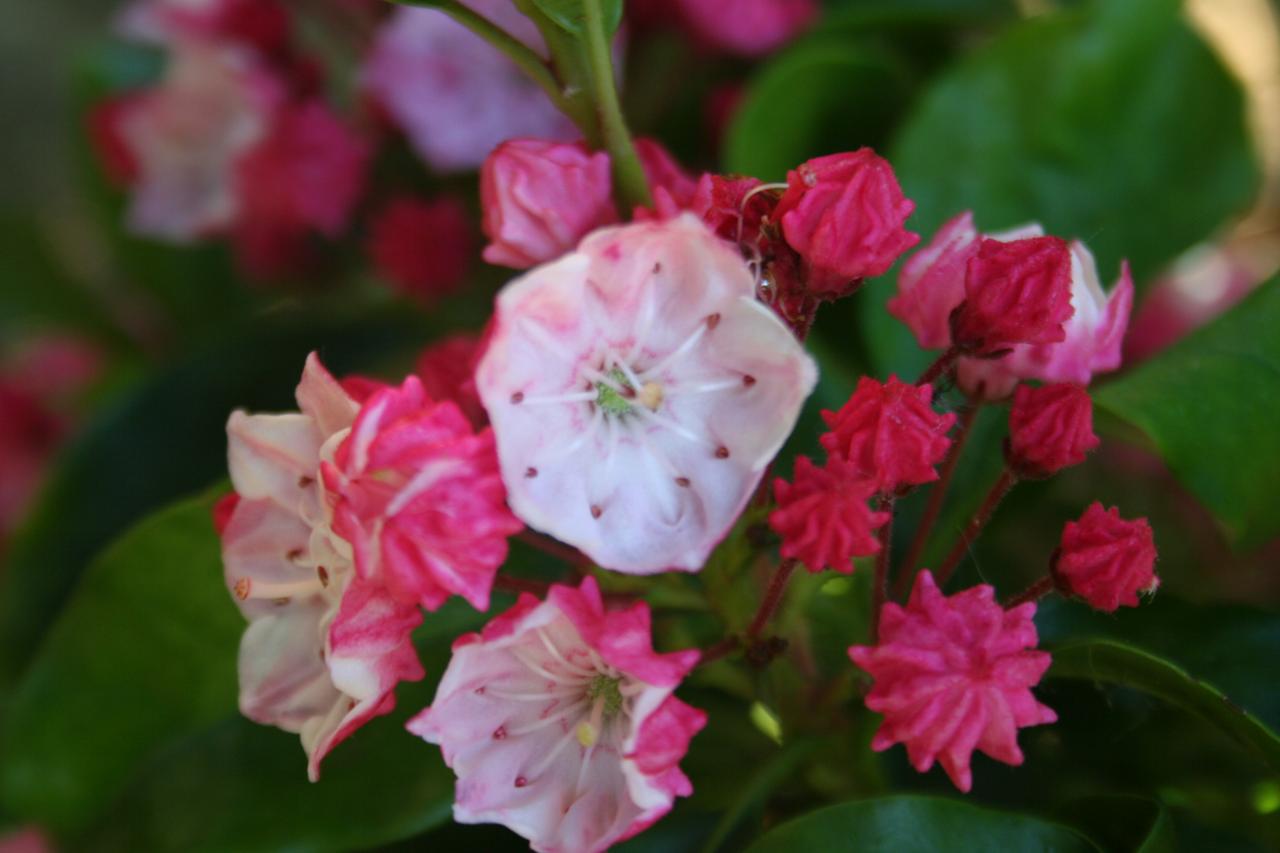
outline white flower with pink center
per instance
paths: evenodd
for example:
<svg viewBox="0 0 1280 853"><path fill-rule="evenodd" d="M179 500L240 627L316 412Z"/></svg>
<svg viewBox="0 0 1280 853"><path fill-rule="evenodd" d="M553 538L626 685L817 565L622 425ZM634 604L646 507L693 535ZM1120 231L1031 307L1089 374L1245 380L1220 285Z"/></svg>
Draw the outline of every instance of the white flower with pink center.
<svg viewBox="0 0 1280 853"><path fill-rule="evenodd" d="M780 319L755 299L756 284L743 258L691 214L674 219L602 229L584 239L578 249L511 282L498 296L493 336L477 371L477 387L495 432L501 468L512 509L526 523L581 549L602 567L643 575L668 570L697 571L740 514L768 464L792 429L803 402L816 383L816 366Z"/></svg>
<svg viewBox="0 0 1280 853"><path fill-rule="evenodd" d="M440 746L445 760L458 776L453 816L461 823L499 822L528 839L535 851L599 851L640 831L669 811L676 796L688 796L693 788L678 766L693 735L705 724L705 714L674 697L672 692L700 657L696 649L662 655L652 651L649 606L640 602L623 611L606 611L595 579L587 578L578 589L554 585L543 603L526 593L512 609L490 622L481 633L460 637L433 704L408 723L409 730Z"/></svg>
<svg viewBox="0 0 1280 853"><path fill-rule="evenodd" d="M374 716L388 712L395 705L392 690L399 681L420 679L424 674L408 635L422 620L415 604L396 600L379 585L355 576L350 545L332 533L330 513L319 477L320 464L349 432L359 407L312 354L296 394L302 412L278 415L233 413L228 423L230 471L236 494L222 509L220 524L226 581L249 625L241 641L239 663L241 713L253 720L300 734L311 780L318 779L320 762L330 749Z"/></svg>

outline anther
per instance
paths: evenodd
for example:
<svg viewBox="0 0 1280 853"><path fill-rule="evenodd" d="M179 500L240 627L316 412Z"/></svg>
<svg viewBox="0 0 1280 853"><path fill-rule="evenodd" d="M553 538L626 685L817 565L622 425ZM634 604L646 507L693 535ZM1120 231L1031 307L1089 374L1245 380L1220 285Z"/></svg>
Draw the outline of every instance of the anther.
<svg viewBox="0 0 1280 853"><path fill-rule="evenodd" d="M708 331L716 329L721 319L721 314L718 311L707 316L706 321Z"/></svg>
<svg viewBox="0 0 1280 853"><path fill-rule="evenodd" d="M675 479L676 484L680 487L685 488L689 487L691 482L689 478L681 476Z"/></svg>
<svg viewBox="0 0 1280 853"><path fill-rule="evenodd" d="M251 588L251 580L246 577L237 580L234 585L234 594L237 599L243 601L248 599Z"/></svg>
<svg viewBox="0 0 1280 853"><path fill-rule="evenodd" d="M299 477L297 484L299 488L308 488L315 482L314 478L304 475Z"/></svg>
<svg viewBox="0 0 1280 853"><path fill-rule="evenodd" d="M517 776L513 783L516 788L522 788L528 785L528 780L523 776Z"/></svg>
<svg viewBox="0 0 1280 853"><path fill-rule="evenodd" d="M752 375L748 374L744 374L743 379L743 383L744 387L751 387L757 382L756 378Z"/></svg>
<svg viewBox="0 0 1280 853"><path fill-rule="evenodd" d="M327 587L329 582L329 574L326 568L322 566L317 566L317 575L323 587Z"/></svg>
<svg viewBox="0 0 1280 853"><path fill-rule="evenodd" d="M525 478L530 479L535 478L538 474L538 468L530 466L525 469L524 476Z"/></svg>
<svg viewBox="0 0 1280 853"><path fill-rule="evenodd" d="M722 445L715 450L715 457L719 459L726 459L730 457L730 452L728 448Z"/></svg>
<svg viewBox="0 0 1280 853"><path fill-rule="evenodd" d="M507 732L504 726L500 726L492 732L492 738L495 740L504 740L507 736Z"/></svg>
<svg viewBox="0 0 1280 853"><path fill-rule="evenodd" d="M594 519L598 519L602 516L603 510L599 505L594 505L594 504L590 506L590 511L591 515Z"/></svg>
<svg viewBox="0 0 1280 853"><path fill-rule="evenodd" d="M510 400L511 404L516 405L520 404L524 399L524 395L522 391L518 391L511 394Z"/></svg>
<svg viewBox="0 0 1280 853"><path fill-rule="evenodd" d="M661 272L662 268L661 262L655 262L653 266L652 273L656 275Z"/></svg>
<svg viewBox="0 0 1280 853"><path fill-rule="evenodd" d="M304 553L304 549L300 547L296 547L290 550L286 553L286 557L290 562L295 562L301 558Z"/></svg>

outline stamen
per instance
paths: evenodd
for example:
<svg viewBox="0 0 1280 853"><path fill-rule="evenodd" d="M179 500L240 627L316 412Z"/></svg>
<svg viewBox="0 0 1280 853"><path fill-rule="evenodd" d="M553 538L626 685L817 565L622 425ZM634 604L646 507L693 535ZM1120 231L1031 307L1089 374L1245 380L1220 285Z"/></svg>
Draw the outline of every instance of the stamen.
<svg viewBox="0 0 1280 853"><path fill-rule="evenodd" d="M531 659L526 651L520 648L513 648L513 654L517 660L532 672L557 684L564 685L573 685L579 682L565 676L553 674L538 662Z"/></svg>
<svg viewBox="0 0 1280 853"><path fill-rule="evenodd" d="M541 692L526 693L504 690L486 686L482 695L487 695L503 700L536 702L557 700L580 695L581 690L578 686L571 689L555 690L549 690Z"/></svg>
<svg viewBox="0 0 1280 853"><path fill-rule="evenodd" d="M547 405L596 401L599 391L592 391L568 392L563 394L555 395L523 396L522 401L524 405Z"/></svg>
<svg viewBox="0 0 1280 853"><path fill-rule="evenodd" d="M672 388L669 395L672 399L680 397L691 396L741 388L745 383L748 387L754 383L754 379L749 384L736 379L715 381L694 385L680 385Z"/></svg>
<svg viewBox="0 0 1280 853"><path fill-rule="evenodd" d="M523 736L540 730L552 725L564 722L566 717L586 707L586 700L582 699L557 710L555 713L523 726L507 729L508 736ZM571 736L574 730L570 728Z"/></svg>
<svg viewBox="0 0 1280 853"><path fill-rule="evenodd" d="M242 601L250 599L262 599L287 600L293 597L314 594L322 591L324 585L319 577L311 579L280 583L254 581L246 576L237 580L234 586L235 596Z"/></svg>
<svg viewBox="0 0 1280 853"><path fill-rule="evenodd" d="M707 322L700 322L692 333L683 343L664 358L656 365L643 372L648 375L655 375L667 368L695 346L702 336L708 329Z"/></svg>
<svg viewBox="0 0 1280 853"><path fill-rule="evenodd" d="M687 428L671 420L642 407L636 410L642 417L677 434L694 443L709 447L716 446L707 439L693 432Z"/></svg>
<svg viewBox="0 0 1280 853"><path fill-rule="evenodd" d="M544 629L540 628L535 631L543 644L556 660L568 668L577 670L586 675L593 675L595 671L582 666L582 665L570 662L555 645L551 640Z"/></svg>

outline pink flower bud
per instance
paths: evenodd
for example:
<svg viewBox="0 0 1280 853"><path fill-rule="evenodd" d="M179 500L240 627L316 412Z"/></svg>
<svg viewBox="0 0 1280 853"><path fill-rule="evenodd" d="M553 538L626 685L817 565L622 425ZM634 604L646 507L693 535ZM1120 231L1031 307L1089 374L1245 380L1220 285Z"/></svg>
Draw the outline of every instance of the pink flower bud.
<svg viewBox="0 0 1280 853"><path fill-rule="evenodd" d="M1065 340L1064 324L1074 312L1071 302L1071 256L1066 242L1056 237L1034 237L1006 242L984 238L976 254L968 262L965 283L966 300L952 318L952 341L967 353L984 356L993 356L1018 344L1053 344Z"/></svg>
<svg viewBox="0 0 1280 853"><path fill-rule="evenodd" d="M951 345L950 315L964 300L965 270L970 259L977 253L980 235L976 232L972 212L964 212L943 225L927 246L916 252L902 267L898 277L898 294L888 301L888 311L907 325L923 349L945 349Z"/></svg>
<svg viewBox="0 0 1280 853"><path fill-rule="evenodd" d="M884 274L902 253L918 242L919 236L902 228L915 205L903 196L890 164L866 147L854 152L830 155L810 160L788 174L788 187L775 212L788 243L807 261L809 286L816 292L838 291L855 280Z"/></svg>
<svg viewBox="0 0 1280 853"><path fill-rule="evenodd" d="M1034 387L1020 384L1015 393L1010 413L1009 464L1021 477L1046 477L1064 468L1078 464L1100 443L1092 428L1092 402L1086 390L1081 386L1069 382Z"/></svg>
<svg viewBox="0 0 1280 853"><path fill-rule="evenodd" d="M819 8L815 0L675 0L680 15L696 39L713 48L744 56L756 56L771 52L799 35L818 16Z"/></svg>
<svg viewBox="0 0 1280 853"><path fill-rule="evenodd" d="M852 558L878 553L880 545L873 531L888 520L889 513L871 511L868 502L876 490L874 482L859 477L852 465L837 458L829 459L826 466L818 468L805 456L796 459L793 483L775 479L774 490L778 506L769 516L769 524L782 538L781 556L798 560L812 573L828 568L847 574L853 571Z"/></svg>
<svg viewBox="0 0 1280 853"><path fill-rule="evenodd" d="M617 213L613 203L609 156L602 152L591 153L583 143L559 143L533 139L517 139L502 144L487 157L481 171L481 193L484 212L483 231L491 242L482 253L487 262L521 269L552 260L571 250L584 235L599 227L617 221Z"/></svg>
<svg viewBox="0 0 1280 853"><path fill-rule="evenodd" d="M462 284L470 267L474 241L472 224L465 206L456 198L444 197L428 201L409 196L401 196L390 201L376 214L369 226L368 253L378 273L403 293L428 303L453 292Z"/></svg>
<svg viewBox="0 0 1280 853"><path fill-rule="evenodd" d="M1003 763L1018 766L1025 760L1017 742L1017 728L1055 722L1057 714L1036 700L1030 689L1037 684L1052 661L1048 653L1033 650L1039 641L1033 620L1037 605L1029 602L1006 611L994 600L994 588L984 584L947 597L940 592L928 570L919 573L907 607L886 603L879 624L879 645L850 647L852 661L871 675L875 683L865 700L868 708L885 716L870 746L881 752L900 742L906 745L910 762L920 772L927 772L937 760L960 791L968 792L972 788L971 757L975 749Z"/></svg>
<svg viewBox="0 0 1280 853"><path fill-rule="evenodd" d="M706 715L676 698L672 693L700 657L696 649L659 655L652 650L649 606L642 601L624 610L606 610L596 580L587 577L578 588L553 585L544 603L525 593L511 610L493 619L480 633L459 637L432 704L409 722L408 730L440 746L445 761L458 777L453 815L461 823L500 823L528 839L536 851L600 851L643 830L669 811L676 797L692 794L692 785L678 767L692 737L705 725Z"/></svg>
<svg viewBox="0 0 1280 853"><path fill-rule="evenodd" d="M823 411L822 416L831 431L821 436L820 441L829 453L848 461L860 476L870 480L879 492L891 494L903 488L936 480L938 475L934 467L945 455L951 443L946 435L956 421L956 414L939 415L931 406L933 387L906 384L891 376L886 384L868 377L861 378L854 393L838 412Z"/></svg>
<svg viewBox="0 0 1280 853"><path fill-rule="evenodd" d="M1094 502L1078 520L1066 523L1054 567L1055 580L1067 591L1083 598L1095 609L1113 613L1120 605L1135 607L1139 604L1138 593L1152 593L1160 583L1153 570L1157 554L1151 528L1145 518L1129 521L1122 519L1116 507L1105 509L1100 502Z"/></svg>

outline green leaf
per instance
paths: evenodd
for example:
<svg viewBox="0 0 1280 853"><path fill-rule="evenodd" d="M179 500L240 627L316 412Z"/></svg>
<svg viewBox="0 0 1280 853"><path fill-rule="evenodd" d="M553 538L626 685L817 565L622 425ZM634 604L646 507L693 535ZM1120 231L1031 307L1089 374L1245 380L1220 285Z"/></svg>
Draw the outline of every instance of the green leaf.
<svg viewBox="0 0 1280 853"><path fill-rule="evenodd" d="M1176 853L1177 849L1172 821L1167 810L1158 802L1134 796L1091 796L1072 801L1056 811L1055 816L1064 822L1079 828L1095 841L1103 845L1105 849L1130 853Z"/></svg>
<svg viewBox="0 0 1280 853"><path fill-rule="evenodd" d="M1032 817L988 810L958 800L912 796L896 796L849 802L820 809L783 824L764 835L748 849L748 853L794 853L798 851L822 851L826 853L866 853L886 851L897 853L930 853L958 849L990 851L1054 851L1058 853L1098 851L1096 846L1070 829Z"/></svg>
<svg viewBox="0 0 1280 853"><path fill-rule="evenodd" d="M97 559L55 625L13 700L0 739L0 796L6 810L59 831L75 830L90 820L153 745L167 737L212 723L236 712L236 650L244 623L223 586L219 543L210 518L213 497L201 497L166 510L139 524Z"/></svg>
<svg viewBox="0 0 1280 853"><path fill-rule="evenodd" d="M1229 217L1245 208L1257 189L1257 175L1248 135L1240 86L1184 21L1179 0L1095 0L1070 9L1025 20L939 78L900 132L892 159L907 193L919 206L911 224L928 237L944 219L972 208L982 229L995 230L1038 219L1050 232L1085 239L1096 254L1104 278L1115 276L1122 258L1130 258L1138 282L1148 279L1162 264L1211 233Z"/></svg>
<svg viewBox="0 0 1280 853"><path fill-rule="evenodd" d="M1259 545L1280 533L1280 504L1275 495L1275 475L1280 472L1280 338L1280 278L1275 276L1235 309L1118 380L1107 384L1095 396L1097 406L1144 432L1178 478L1214 513L1232 540L1243 548Z"/></svg>
<svg viewBox="0 0 1280 853"><path fill-rule="evenodd" d="M0 697L12 686L90 559L117 535L148 512L225 477L225 421L238 405L252 409L292 408L292 394L307 352L319 349L328 366L340 374L360 365L367 366L426 337L426 325L407 314L330 317L302 311L281 311L257 322L225 330L224 336L189 355L105 409L64 454L45 487L24 529L13 540L4 573L0 573Z"/></svg>
<svg viewBox="0 0 1280 853"><path fill-rule="evenodd" d="M836 151L878 144L907 99L908 87L904 71L886 55L843 42L804 42L767 64L749 86L724 140L723 163L726 172L753 175L769 181L784 180L787 170L808 159Z"/></svg>
<svg viewBox="0 0 1280 853"><path fill-rule="evenodd" d="M429 674L426 681L398 686L396 712L368 723L326 757L320 782L307 782L304 755L297 736L235 718L170 744L144 765L124 795L116 801L92 830L77 839L77 850L126 852L143 850L161 853L286 850L309 853L362 849L412 836L446 823L451 817L455 777L444 765L438 750L404 731L405 720L430 702L437 678L447 664L451 639L476 627L486 618L457 599L427 617L414 638ZM497 597L495 609L507 605L506 596Z"/></svg>
<svg viewBox="0 0 1280 853"><path fill-rule="evenodd" d="M623 0L530 0L537 9L560 28L576 37L583 36L586 14L584 8L586 2L599 3L606 34L613 34L621 23L623 8Z"/></svg>
<svg viewBox="0 0 1280 853"><path fill-rule="evenodd" d="M851 29L882 28L892 26L934 24L953 25L985 23L1014 17L1017 13L1016 4L1011 0L827 0L823 24L824 29Z"/></svg>
<svg viewBox="0 0 1280 853"><path fill-rule="evenodd" d="M1165 700L1201 717L1275 769L1280 771L1280 739L1255 717L1233 703L1217 689L1195 678L1176 665L1134 647L1108 640L1098 640L1074 643L1052 649L1053 663L1047 678L1083 679L1132 687Z"/></svg>

